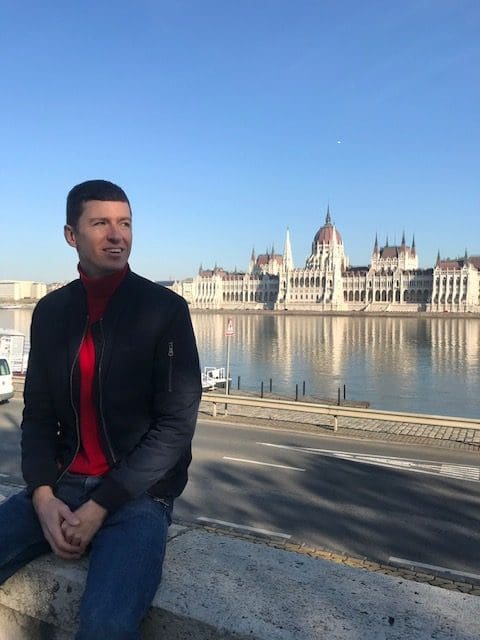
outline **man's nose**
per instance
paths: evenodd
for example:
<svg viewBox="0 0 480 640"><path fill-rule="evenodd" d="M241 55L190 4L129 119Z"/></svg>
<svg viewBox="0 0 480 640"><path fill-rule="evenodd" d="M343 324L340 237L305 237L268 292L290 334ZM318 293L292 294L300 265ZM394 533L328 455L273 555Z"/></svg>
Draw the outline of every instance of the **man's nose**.
<svg viewBox="0 0 480 640"><path fill-rule="evenodd" d="M109 225L108 230L108 234L107 236L109 241L114 242L120 242L122 238L122 236L119 228L115 225Z"/></svg>

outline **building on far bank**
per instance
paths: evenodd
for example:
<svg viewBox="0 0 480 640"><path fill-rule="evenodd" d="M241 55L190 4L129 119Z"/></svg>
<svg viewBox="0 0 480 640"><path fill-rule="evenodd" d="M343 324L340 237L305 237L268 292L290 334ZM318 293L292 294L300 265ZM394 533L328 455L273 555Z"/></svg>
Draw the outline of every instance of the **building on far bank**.
<svg viewBox="0 0 480 640"><path fill-rule="evenodd" d="M209 270L201 268L195 277L172 283L171 288L185 297L192 308L243 310L267 309L309 311L417 312L480 312L480 255L453 260L442 260L439 254L434 268L420 269L415 239L407 246L404 233L400 245L389 245L388 239L382 248L375 237L369 266L350 266L340 233L332 222L329 207L324 222L313 238L310 254L302 267L294 267L289 231L287 229L283 254L276 254L273 248L258 256L253 251L246 271L229 272L217 266Z"/></svg>
<svg viewBox="0 0 480 640"><path fill-rule="evenodd" d="M7 302L15 302L39 300L41 298L47 293L47 285L44 283L29 281L7 280L0 280L0 301Z"/></svg>

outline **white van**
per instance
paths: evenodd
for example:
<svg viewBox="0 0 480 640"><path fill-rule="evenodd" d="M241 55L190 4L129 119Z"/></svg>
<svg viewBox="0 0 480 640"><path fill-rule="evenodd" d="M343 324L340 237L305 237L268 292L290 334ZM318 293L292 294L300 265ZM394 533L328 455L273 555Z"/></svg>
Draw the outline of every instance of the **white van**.
<svg viewBox="0 0 480 640"><path fill-rule="evenodd" d="M13 384L11 370L7 359L0 356L0 403L6 402L14 396Z"/></svg>

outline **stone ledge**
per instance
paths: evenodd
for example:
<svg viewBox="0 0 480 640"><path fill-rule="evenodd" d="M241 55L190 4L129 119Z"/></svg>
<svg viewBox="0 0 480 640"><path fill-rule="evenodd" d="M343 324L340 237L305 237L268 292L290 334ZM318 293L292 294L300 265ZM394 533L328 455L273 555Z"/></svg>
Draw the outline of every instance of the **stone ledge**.
<svg viewBox="0 0 480 640"><path fill-rule="evenodd" d="M304 640L344 640L374 638L381 640L431 640L477 640L480 636L480 598L470 595L409 580L407 575L386 575L350 565L289 550L187 525L172 525L169 535L163 581L143 626L143 640L291 640L297 638ZM69 563L49 554L29 564L0 587L0 640L71 640L75 633L79 604L88 566L88 559ZM16 491L18 487L0 486L0 498Z"/></svg>
<svg viewBox="0 0 480 640"><path fill-rule="evenodd" d="M324 637L330 640L348 640L352 638L427 639L449 640L456 638L471 640L480 636L480 599L475 597L339 564L243 540L212 534L199 529L174 530L167 547L163 582L143 627L143 639L148 640L234 640L290 640L294 638L313 640ZM70 564L52 556L47 556L30 564L6 582L0 590L0 640L70 640L73 636L77 618L78 605L86 573L87 559Z"/></svg>

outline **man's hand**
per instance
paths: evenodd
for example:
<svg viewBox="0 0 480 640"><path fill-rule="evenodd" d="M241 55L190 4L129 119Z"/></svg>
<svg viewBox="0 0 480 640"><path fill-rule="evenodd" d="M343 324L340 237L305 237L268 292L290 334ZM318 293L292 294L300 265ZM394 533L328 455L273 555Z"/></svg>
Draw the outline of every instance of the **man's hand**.
<svg viewBox="0 0 480 640"><path fill-rule="evenodd" d="M79 544L73 544L67 540L62 530L62 524L67 523L72 527L78 526L80 523L79 517L73 513L65 503L54 496L52 489L48 486L40 486L34 492L32 498L32 502L37 514L44 534L54 553L60 557L66 559L78 559L83 553L84 549Z"/></svg>
<svg viewBox="0 0 480 640"><path fill-rule="evenodd" d="M78 523L73 524L65 518L61 526L63 535L66 541L72 545L77 546L83 553L94 536L100 528L108 514L107 510L93 500L89 500L72 514L77 517Z"/></svg>

